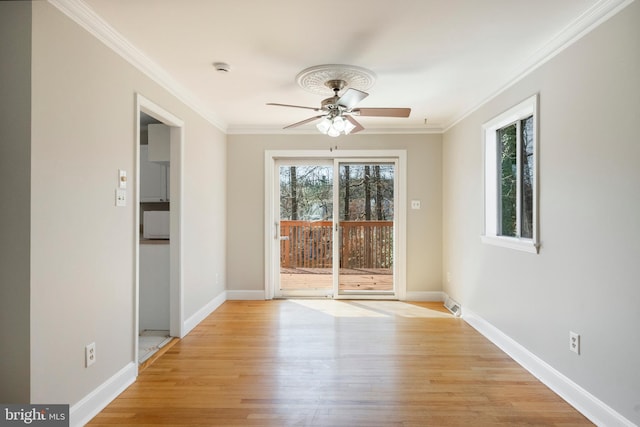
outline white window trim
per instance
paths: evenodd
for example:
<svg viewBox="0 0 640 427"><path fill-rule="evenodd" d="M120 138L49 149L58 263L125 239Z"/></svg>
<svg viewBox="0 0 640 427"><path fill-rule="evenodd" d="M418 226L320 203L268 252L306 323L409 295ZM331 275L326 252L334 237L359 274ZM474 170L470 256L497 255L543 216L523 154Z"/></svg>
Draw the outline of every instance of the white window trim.
<svg viewBox="0 0 640 427"><path fill-rule="evenodd" d="M485 213L484 226L484 233L480 240L484 243L532 253L538 253L540 246L538 231L539 218L538 211L538 165L539 161L538 154L538 94L530 97L484 124L482 128L484 143L484 208ZM534 167L533 174L533 234L531 239L527 238L503 236L498 234L498 194L497 187L498 183L497 146L496 134L497 130L525 118L533 114ZM521 161L519 152L518 154L518 166Z"/></svg>

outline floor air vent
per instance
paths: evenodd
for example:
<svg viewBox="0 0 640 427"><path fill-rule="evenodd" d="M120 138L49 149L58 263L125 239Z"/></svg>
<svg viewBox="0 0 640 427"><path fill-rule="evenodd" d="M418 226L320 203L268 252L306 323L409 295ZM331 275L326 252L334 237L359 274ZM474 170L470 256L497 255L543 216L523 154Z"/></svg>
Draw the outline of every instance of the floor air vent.
<svg viewBox="0 0 640 427"><path fill-rule="evenodd" d="M461 315L461 307L459 303L448 297L445 300L444 305L452 314L458 317Z"/></svg>

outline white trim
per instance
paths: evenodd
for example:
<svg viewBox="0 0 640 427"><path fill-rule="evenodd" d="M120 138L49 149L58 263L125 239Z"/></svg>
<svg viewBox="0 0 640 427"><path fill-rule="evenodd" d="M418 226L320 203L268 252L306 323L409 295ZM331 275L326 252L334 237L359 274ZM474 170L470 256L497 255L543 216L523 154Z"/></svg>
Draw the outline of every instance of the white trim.
<svg viewBox="0 0 640 427"><path fill-rule="evenodd" d="M136 380L137 372L137 364L134 362L130 362L114 375L108 379L78 402L70 407L70 426L83 426L86 424Z"/></svg>
<svg viewBox="0 0 640 427"><path fill-rule="evenodd" d="M528 115L537 115L538 111L537 107L538 99L538 93L529 97L498 115L482 125L484 131L494 131L499 129Z"/></svg>
<svg viewBox="0 0 640 427"><path fill-rule="evenodd" d="M441 291L406 291L406 301L413 301L436 302L444 302L446 297L445 293Z"/></svg>
<svg viewBox="0 0 640 427"><path fill-rule="evenodd" d="M374 162L394 163L394 244L393 249L394 257L393 274L394 288L392 292L386 291L339 291L339 277L337 264L334 269L333 299L391 299L404 300L406 296L406 283L405 279L406 265L406 173L406 151L402 150L395 156L388 156L382 151L379 157L365 158L359 156L343 158L338 156L334 157L334 183L339 183L340 163L360 163L365 164L370 160ZM339 223L339 192L335 191L333 201L334 211L333 215L334 221ZM340 249L339 245L334 245L334 259L338 259ZM334 228L334 241L338 241L338 232ZM368 153L372 155L378 151L374 150Z"/></svg>
<svg viewBox="0 0 640 427"><path fill-rule="evenodd" d="M171 126L180 127L184 127L184 121L159 105L137 92L136 97L139 108L144 112L157 118L165 124Z"/></svg>
<svg viewBox="0 0 640 427"><path fill-rule="evenodd" d="M227 300L239 300L256 301L265 300L265 290L226 290Z"/></svg>
<svg viewBox="0 0 640 427"><path fill-rule="evenodd" d="M280 252L279 246L280 242L279 238L280 228L280 208L277 202L264 207L267 209L272 209L274 227L270 232L274 237L268 249L270 252L269 257L273 264L271 282L273 293L269 294L272 298L286 298L290 297L295 298L301 297L320 298L332 298L334 294L333 288L298 290L288 290L283 292L276 284L279 284L280 278L279 269L280 263L279 259L273 257L275 254ZM334 174L332 182L336 182L335 173L336 175L335 160L327 158L309 159L286 158L284 159L275 159L271 164L272 171L271 192L272 201L278 200L280 196L280 187L279 172L281 166L318 166L330 168ZM338 195L333 191L333 207L337 206L335 198ZM332 228L332 235L336 233ZM336 214L332 211L332 215Z"/></svg>
<svg viewBox="0 0 640 427"><path fill-rule="evenodd" d="M264 270L265 286L264 295L266 299L274 298L278 272L276 266L277 261L273 257L274 228L277 220L274 216L273 200L275 193L274 183L275 165L277 160L282 159L308 160L327 159L335 161L344 160L350 160L365 161L369 160L392 159L397 162L396 178L397 192L397 204L396 208L397 228L395 263L395 295L374 296L376 294L361 294L360 298L398 299L402 300L406 299L406 221L407 154L406 150L383 150L340 150L327 153L327 150L265 150L264 167L265 178L264 187L264 247L265 261ZM334 294L332 298L352 298L356 295L342 294Z"/></svg>
<svg viewBox="0 0 640 427"><path fill-rule="evenodd" d="M140 231L140 168L141 160L140 149L140 127L141 99L136 95L135 118L135 170L134 174L135 180L135 187L134 226L133 233L134 237L133 241L134 247L134 319L132 342L134 351L133 362L139 361L139 342L138 338L140 330L140 321L139 317L140 309L139 305L140 297Z"/></svg>
<svg viewBox="0 0 640 427"><path fill-rule="evenodd" d="M265 159L286 159L288 158L300 160L309 159L318 159L322 158L331 160L336 159L346 159L353 158L369 160L375 160L381 158L400 158L403 154L406 158L406 150L402 149L396 149L386 150L388 149L369 150L365 149L361 150L337 150L328 153L326 149L322 150L265 150Z"/></svg>
<svg viewBox="0 0 640 427"><path fill-rule="evenodd" d="M483 155L484 224L484 234L480 240L485 243L537 254L540 246L538 233L539 215L538 201L539 197L538 189L539 151L539 106L538 94L535 94L515 105L482 125ZM521 157L519 153L520 149L520 142L518 142L518 155L517 216L518 220L516 237L498 235L499 231L498 180L498 172L500 168L498 157L498 143L496 133L501 128L517 122L519 128L519 121L531 115L533 116L533 154L534 160L533 175L532 238L519 238L521 221L520 204L521 193L519 188L520 184ZM520 139L518 130L518 141Z"/></svg>
<svg viewBox="0 0 640 427"><path fill-rule="evenodd" d="M525 369L595 424L601 426L617 426L634 427L633 423L568 378L491 324L472 311L465 309L462 318L471 326L497 346Z"/></svg>
<svg viewBox="0 0 640 427"><path fill-rule="evenodd" d="M135 382L138 374L137 353L135 361L129 362L126 366L79 401L70 408L70 426L82 426L86 424L124 391L128 387ZM181 328L184 332L183 336L187 334L203 320L217 309L227 300L226 296L226 292L222 292L192 316L186 320ZM248 292L258 292L263 296L263 291L245 291Z"/></svg>
<svg viewBox="0 0 640 427"><path fill-rule="evenodd" d="M184 139L184 121L139 93L136 93L136 197L134 234L135 238L135 318L134 333L135 361L138 357L137 343L139 328L139 269L140 189L140 139L140 111L150 115L171 127L170 132L171 166L170 187L171 212L170 219L170 315L170 335L181 338L185 335L183 324L184 312L183 267L182 263L183 257L182 233L183 227L182 211L183 201Z"/></svg>
<svg viewBox="0 0 640 427"><path fill-rule="evenodd" d="M170 284L170 335L182 338L185 334L182 321L184 317L184 307L183 248L183 216L182 212L184 188L183 183L185 134L184 126L177 127L173 125L170 129L170 157L171 161L170 178Z"/></svg>
<svg viewBox="0 0 640 427"><path fill-rule="evenodd" d="M226 292L223 291L217 296L210 301L204 306L186 320L185 321L183 326L184 334L183 336L185 336L192 330L201 322L212 313L219 307L227 300Z"/></svg>
<svg viewBox="0 0 640 427"><path fill-rule="evenodd" d="M220 117L208 108L191 92L184 87L165 70L130 42L94 11L83 0L47 0L54 6L102 42L109 48L189 107L222 132L226 132L227 125Z"/></svg>
<svg viewBox="0 0 640 427"><path fill-rule="evenodd" d="M510 237L500 236L481 236L481 241L486 244L489 244L502 247L536 254L539 252L539 244L534 243L533 240L527 239L522 239Z"/></svg>
<svg viewBox="0 0 640 427"><path fill-rule="evenodd" d="M269 135L278 134L301 135L319 135L318 131L315 126L309 128L301 127L299 128L285 129L281 127L267 127L259 126L244 125L232 127L227 127L227 134L240 135ZM376 128L369 127L357 134L362 135L381 134L385 135L392 134L408 134L412 135L419 134L443 134L443 128L436 126L427 126L429 127L401 128L396 127ZM349 135L344 135L340 137L341 140L348 141Z"/></svg>
<svg viewBox="0 0 640 427"><path fill-rule="evenodd" d="M593 6L561 31L544 46L528 58L520 67L520 71L515 73L513 78L486 97L480 103L473 107L456 119L445 125L442 133L445 133L479 109L526 77L538 68L562 52L600 25L631 4L635 0L600 0Z"/></svg>
<svg viewBox="0 0 640 427"><path fill-rule="evenodd" d="M216 113L205 107L197 97L176 81L171 75L132 44L96 13L82 0L47 0L54 6L130 63L183 102L224 133L235 134L316 134L315 130L304 129L283 131L282 129L251 127L238 127L229 129L227 125ZM478 104L447 124L431 126L424 128L391 128L367 129L362 133L375 134L416 134L445 133L460 122L567 48L604 22L631 4L634 0L601 0L561 31L544 46L536 52L520 67L520 71L515 73L513 78L486 97Z"/></svg>
<svg viewBox="0 0 640 427"><path fill-rule="evenodd" d="M407 154L406 150L401 150L397 156L397 168L395 176L395 182L397 186L397 200L398 206L395 207L398 220L397 226L398 236L393 236L396 241L394 259L396 280L395 289L397 298L402 301L407 299L406 269L407 249L407 195L408 179Z"/></svg>
<svg viewBox="0 0 640 427"><path fill-rule="evenodd" d="M272 237L276 238L276 233L278 233L276 219L274 216L273 201L275 197L275 190L274 186L276 157L275 159L272 151L265 150L265 156L264 171L265 175L264 184L264 237L263 235L264 245L265 262L264 281L265 285L264 294L265 298L269 300L274 298L275 294L275 284L277 281L278 270L274 268L275 263Z"/></svg>

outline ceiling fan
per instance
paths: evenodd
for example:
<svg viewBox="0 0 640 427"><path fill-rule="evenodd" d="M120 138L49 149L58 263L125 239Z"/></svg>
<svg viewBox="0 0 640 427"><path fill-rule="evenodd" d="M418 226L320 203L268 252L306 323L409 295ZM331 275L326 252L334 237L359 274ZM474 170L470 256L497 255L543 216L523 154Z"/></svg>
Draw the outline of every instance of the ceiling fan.
<svg viewBox="0 0 640 427"><path fill-rule="evenodd" d="M321 119L323 119L316 125L319 131L335 138L341 134L357 133L365 128L353 117L355 116L390 117L409 117L411 108L355 108L357 104L370 94L354 88L348 88L340 97L339 93L347 84L346 80L332 79L323 83L334 92L334 96L324 99L319 108L277 103L267 103L267 105L309 109L323 114L318 115L284 127L283 130L295 127Z"/></svg>

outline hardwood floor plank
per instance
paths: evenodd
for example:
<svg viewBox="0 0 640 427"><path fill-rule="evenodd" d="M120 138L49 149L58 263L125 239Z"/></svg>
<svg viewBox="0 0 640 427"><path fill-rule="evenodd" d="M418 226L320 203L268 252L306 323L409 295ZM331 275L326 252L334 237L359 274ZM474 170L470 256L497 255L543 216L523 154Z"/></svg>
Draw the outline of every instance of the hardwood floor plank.
<svg viewBox="0 0 640 427"><path fill-rule="evenodd" d="M276 301L228 301L139 375L137 381L94 418L89 425L254 426L483 426L585 426L591 423L463 321L450 315L439 303L410 303L382 301L280 300Z"/></svg>

